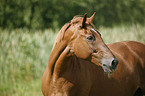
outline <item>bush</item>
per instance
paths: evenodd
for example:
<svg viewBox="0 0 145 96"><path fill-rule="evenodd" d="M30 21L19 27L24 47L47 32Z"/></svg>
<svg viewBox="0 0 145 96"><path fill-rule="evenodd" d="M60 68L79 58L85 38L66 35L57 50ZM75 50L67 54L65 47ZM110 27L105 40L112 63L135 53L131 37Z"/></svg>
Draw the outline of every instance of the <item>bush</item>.
<svg viewBox="0 0 145 96"><path fill-rule="evenodd" d="M70 0L72 1L64 0L16 0L1 0L0 7L1 5L0 12L0 26L3 28L18 28L23 27L40 29L49 28L55 28L59 26L60 27L65 23L72 19L74 15L82 15L87 12L89 16L93 14L94 11L97 15L94 21L96 25L113 26L111 25L126 23L136 23L136 22L141 24L145 22L145 17L144 19L145 13L144 7L145 5L145 0Z"/></svg>

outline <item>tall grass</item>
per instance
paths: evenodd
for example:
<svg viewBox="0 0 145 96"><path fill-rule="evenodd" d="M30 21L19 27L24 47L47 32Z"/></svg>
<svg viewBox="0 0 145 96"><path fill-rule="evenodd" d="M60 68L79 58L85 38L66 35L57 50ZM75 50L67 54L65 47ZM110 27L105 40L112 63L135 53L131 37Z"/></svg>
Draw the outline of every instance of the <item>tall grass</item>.
<svg viewBox="0 0 145 96"><path fill-rule="evenodd" d="M0 30L0 96L42 96L41 89L41 79L49 58L50 52L58 30L55 32L49 29L50 30L40 31L42 30L35 31L35 32L24 29L19 29L15 30L11 30L13 31L5 30ZM125 26L118 26L110 28L100 27L99 30L104 40L107 44L120 41L131 40L139 41L145 43L145 27L142 26L137 24L133 24L135 25Z"/></svg>
<svg viewBox="0 0 145 96"><path fill-rule="evenodd" d="M104 40L107 44L110 43L116 42L129 40L138 41L144 43L145 43L145 28L142 24L142 26L138 24L133 24L131 25L126 25L116 26L111 28L107 28L101 27L99 29L100 33L101 33Z"/></svg>
<svg viewBox="0 0 145 96"><path fill-rule="evenodd" d="M52 30L47 30L43 32L41 31L33 32L26 30L20 29L18 30L14 30L10 32L7 30L1 31L0 34L0 59L0 96L33 96L31 95L26 95L28 91L35 96L37 96L33 94L33 90L35 94L35 90L30 87L34 87L35 84L33 83L36 83L36 87L35 89L39 90L38 92L40 92L40 86L41 79L44 69L45 68L48 61L49 56L53 42L56 36L57 35L53 33ZM39 79L39 82L35 82L37 81L36 79ZM29 82L33 80L33 82L29 83ZM26 93L24 91L25 89ZM39 96L41 95L36 95Z"/></svg>

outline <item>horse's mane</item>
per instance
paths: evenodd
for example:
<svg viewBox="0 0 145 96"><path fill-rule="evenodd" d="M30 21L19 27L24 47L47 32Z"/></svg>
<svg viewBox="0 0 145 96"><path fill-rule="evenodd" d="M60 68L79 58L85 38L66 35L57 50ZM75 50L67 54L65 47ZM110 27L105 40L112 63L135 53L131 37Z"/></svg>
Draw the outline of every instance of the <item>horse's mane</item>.
<svg viewBox="0 0 145 96"><path fill-rule="evenodd" d="M83 18L79 16L81 15L77 15L76 17L75 15L71 21L72 24L80 22L82 19Z"/></svg>
<svg viewBox="0 0 145 96"><path fill-rule="evenodd" d="M81 22L82 18L83 17L81 17L77 15L78 16L74 16L72 20L68 23L65 24L58 33L54 44L54 46L56 42L57 43L63 40L64 35L67 30L72 24L76 23Z"/></svg>

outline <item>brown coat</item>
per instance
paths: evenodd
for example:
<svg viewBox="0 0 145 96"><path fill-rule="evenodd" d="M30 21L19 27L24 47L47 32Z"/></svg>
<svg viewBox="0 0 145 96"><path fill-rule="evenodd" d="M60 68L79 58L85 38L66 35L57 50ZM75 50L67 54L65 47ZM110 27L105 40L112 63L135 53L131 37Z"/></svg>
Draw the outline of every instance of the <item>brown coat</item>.
<svg viewBox="0 0 145 96"><path fill-rule="evenodd" d="M74 18L71 22L64 25L58 34L51 53L48 64L43 75L42 82L42 91L45 96L131 96L141 94L145 94L145 44L133 41L120 42L111 44L106 46L103 41L99 33L93 29L90 25L92 25L92 22L94 15L90 18L86 18L85 14L83 18L80 17Z"/></svg>

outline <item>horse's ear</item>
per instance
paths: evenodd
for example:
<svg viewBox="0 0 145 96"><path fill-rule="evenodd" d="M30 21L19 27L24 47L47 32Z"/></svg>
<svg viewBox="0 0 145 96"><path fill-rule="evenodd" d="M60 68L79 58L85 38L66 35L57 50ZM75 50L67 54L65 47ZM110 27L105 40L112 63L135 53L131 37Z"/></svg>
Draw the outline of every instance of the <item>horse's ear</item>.
<svg viewBox="0 0 145 96"><path fill-rule="evenodd" d="M82 28L85 28L86 24L87 13L85 13L83 17L82 26Z"/></svg>
<svg viewBox="0 0 145 96"><path fill-rule="evenodd" d="M89 19L89 23L92 23L95 15L96 13L95 11L94 13Z"/></svg>

